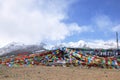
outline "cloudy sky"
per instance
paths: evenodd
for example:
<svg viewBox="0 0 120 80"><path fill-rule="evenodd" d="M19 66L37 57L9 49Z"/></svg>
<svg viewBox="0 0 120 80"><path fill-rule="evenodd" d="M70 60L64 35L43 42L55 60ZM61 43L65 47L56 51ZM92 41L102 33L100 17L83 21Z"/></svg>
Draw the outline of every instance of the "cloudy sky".
<svg viewBox="0 0 120 80"><path fill-rule="evenodd" d="M93 41L93 42L100 41L104 42L111 41L115 41L115 34L116 30L119 34L120 30L120 4L119 6L120 1L118 0L0 0L0 47L2 47L7 44L13 42L21 42L27 44L33 44L42 42L51 43L55 43L53 44L60 43L78 42L81 40L88 42Z"/></svg>

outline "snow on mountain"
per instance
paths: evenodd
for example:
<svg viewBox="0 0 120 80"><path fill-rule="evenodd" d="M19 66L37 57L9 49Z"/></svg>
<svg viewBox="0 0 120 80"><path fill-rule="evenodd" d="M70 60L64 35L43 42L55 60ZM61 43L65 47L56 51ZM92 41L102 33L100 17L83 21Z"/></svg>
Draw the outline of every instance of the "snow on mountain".
<svg viewBox="0 0 120 80"><path fill-rule="evenodd" d="M113 48L111 49L116 49L116 41L112 40L106 41L100 40L96 40L88 42L81 40L77 42L60 43L56 45L48 44L40 43L42 44L32 45L25 45L21 43L18 43L14 42L9 44L2 48L0 48L0 55L8 53L16 50L20 50L31 51L31 52L47 49L51 50L56 49L61 47L65 47L78 48L97 48L108 49ZM120 43L119 44L120 46Z"/></svg>
<svg viewBox="0 0 120 80"><path fill-rule="evenodd" d="M29 51L33 52L31 51L35 52L33 51L43 50L45 45L45 44L42 43L38 45L25 45L22 43L13 42L7 45L2 48L0 48L0 55L7 54L13 51L18 51L16 50L23 51L21 50L25 51Z"/></svg>
<svg viewBox="0 0 120 80"><path fill-rule="evenodd" d="M62 47L66 47L77 48L93 48L98 49L96 48L107 49L116 49L116 41L112 40L105 41L101 40L97 40L86 42L88 41L79 40L81 41L75 42L61 43L54 45L46 45L46 47L44 48L51 50L49 49L54 49ZM120 45L120 43L118 44ZM119 46L119 47L120 47L120 46Z"/></svg>
<svg viewBox="0 0 120 80"><path fill-rule="evenodd" d="M87 47L86 42L81 40L77 42L75 42L63 43L60 45L67 47L73 47L78 48Z"/></svg>
<svg viewBox="0 0 120 80"><path fill-rule="evenodd" d="M24 45L25 44L15 43L17 42L13 42L9 44L8 44L2 48L0 48L0 55L10 52L14 50L16 50L20 48L25 48L23 47Z"/></svg>
<svg viewBox="0 0 120 80"><path fill-rule="evenodd" d="M88 42L81 40L77 42L61 43L63 44L59 44L66 47L80 48L99 48L108 49L113 48L111 49L116 49L116 42L113 40L105 41L101 40L97 40ZM119 44L120 46L120 43Z"/></svg>
<svg viewBox="0 0 120 80"><path fill-rule="evenodd" d="M90 48L97 48L110 49L111 48L116 49L117 47L116 46L116 42L111 40L107 41L99 40L95 40L97 41L89 42L88 45Z"/></svg>

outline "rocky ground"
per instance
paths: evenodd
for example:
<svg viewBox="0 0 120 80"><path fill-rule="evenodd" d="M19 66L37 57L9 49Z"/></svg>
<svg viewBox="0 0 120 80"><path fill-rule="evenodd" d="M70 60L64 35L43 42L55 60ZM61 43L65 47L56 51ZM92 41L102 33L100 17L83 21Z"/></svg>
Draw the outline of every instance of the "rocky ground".
<svg viewBox="0 0 120 80"><path fill-rule="evenodd" d="M4 67L0 67L0 80L120 80L120 70L112 69L103 69L93 68L89 69L77 67L54 67L38 66L30 66L28 67L18 67L12 68Z"/></svg>

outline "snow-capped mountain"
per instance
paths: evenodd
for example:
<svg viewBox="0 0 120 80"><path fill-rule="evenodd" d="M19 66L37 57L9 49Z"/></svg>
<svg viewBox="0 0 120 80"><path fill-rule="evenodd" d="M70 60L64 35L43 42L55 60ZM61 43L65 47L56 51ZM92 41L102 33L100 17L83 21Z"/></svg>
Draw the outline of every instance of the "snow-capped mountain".
<svg viewBox="0 0 120 80"><path fill-rule="evenodd" d="M42 43L38 45L25 45L21 43L18 43L14 42L9 44L2 48L0 48L0 55L1 55L5 54L3 55L10 53L19 53L22 52L20 53L25 52L33 52L49 49L50 50L62 47L66 47L79 48L97 48L108 49L112 49L110 48L115 49L116 49L116 42L111 40L112 41L108 41L98 40L88 42L81 40L77 42L62 43L55 45L46 44ZM120 46L120 43L119 44Z"/></svg>
<svg viewBox="0 0 120 80"><path fill-rule="evenodd" d="M45 50L44 45L46 45L42 43L38 45L25 45L21 43L11 42L13 43L11 43L7 45L2 48L0 48L0 55L3 55L8 54L14 52L15 54L15 52L19 53L22 52L20 53L25 52L32 52L41 50Z"/></svg>
<svg viewBox="0 0 120 80"><path fill-rule="evenodd" d="M23 44L19 44L15 42L13 42L7 45L2 48L0 48L0 55L10 52L14 50L16 50L20 48L23 48L22 45L23 47Z"/></svg>
<svg viewBox="0 0 120 80"><path fill-rule="evenodd" d="M112 40L108 41L98 40L88 42L81 40L77 42L72 42L59 44L59 46L62 46L76 48L97 48L108 49L113 48L111 49L116 49L117 47L116 46L116 42ZM120 43L118 44L120 45ZM120 46L119 46L119 47L120 47Z"/></svg>

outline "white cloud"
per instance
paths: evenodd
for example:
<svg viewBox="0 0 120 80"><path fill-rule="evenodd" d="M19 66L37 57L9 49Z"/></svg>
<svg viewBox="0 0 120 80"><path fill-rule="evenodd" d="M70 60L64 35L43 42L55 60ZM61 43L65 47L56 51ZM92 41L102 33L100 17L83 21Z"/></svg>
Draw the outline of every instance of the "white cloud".
<svg viewBox="0 0 120 80"><path fill-rule="evenodd" d="M83 26L79 27L79 25L75 23L70 24L68 26L70 27L68 29L71 33L72 34L76 33L72 31L75 31L78 33L85 32L89 31L90 32L94 31L88 26Z"/></svg>
<svg viewBox="0 0 120 80"><path fill-rule="evenodd" d="M93 20L97 27L101 28L99 29L104 29L112 27L113 23L110 18L106 15L98 15L94 17Z"/></svg>
<svg viewBox="0 0 120 80"><path fill-rule="evenodd" d="M66 24L65 23L61 21L69 17L67 15L67 10L69 6L73 1L74 0L68 0L70 1L64 0L0 0L0 46L2 46L10 42L14 42L13 41L17 42L21 42L29 44L30 43L34 43L45 40L49 40L53 41L60 40L64 40L66 37L71 35L71 33L73 34L77 32L82 32L87 30L88 29L84 27L80 27L78 24L74 23Z"/></svg>
<svg viewBox="0 0 120 80"><path fill-rule="evenodd" d="M111 35L110 32L112 33L115 32L119 32L120 30L120 26L119 22L115 21L114 21L107 15L98 15L92 18L93 24L95 26L95 30L94 31L96 30L97 32L97 30L102 32L103 30L103 34L106 36Z"/></svg>
<svg viewBox="0 0 120 80"><path fill-rule="evenodd" d="M119 24L111 29L114 30L112 31L119 32L120 30L120 24Z"/></svg>

